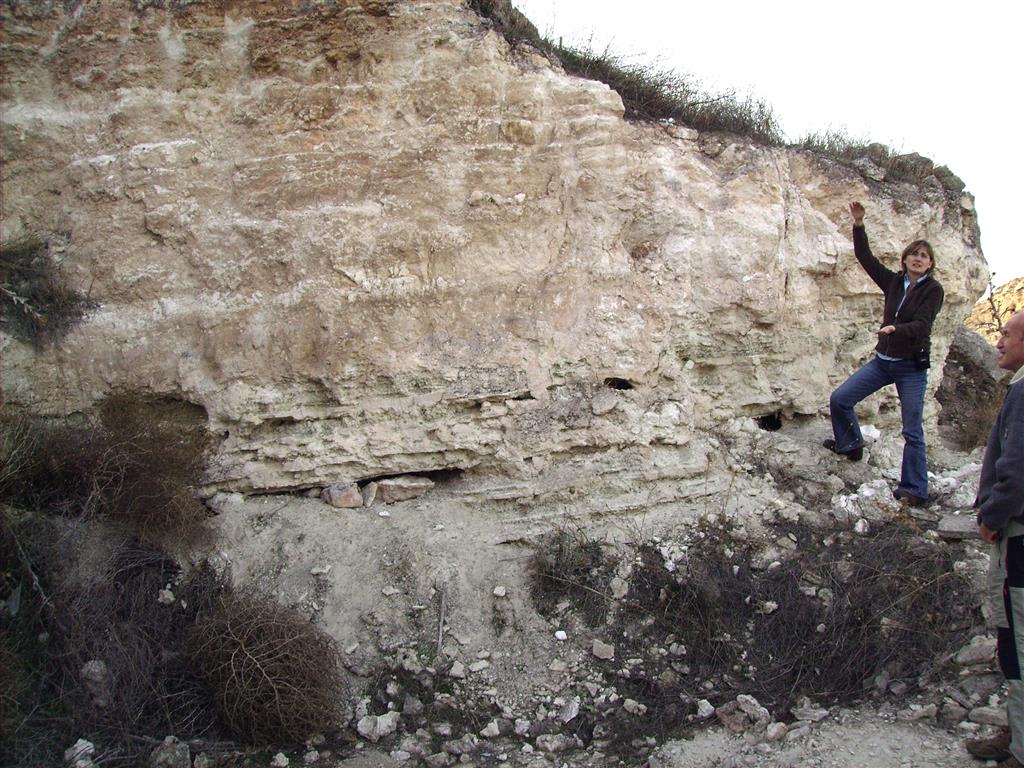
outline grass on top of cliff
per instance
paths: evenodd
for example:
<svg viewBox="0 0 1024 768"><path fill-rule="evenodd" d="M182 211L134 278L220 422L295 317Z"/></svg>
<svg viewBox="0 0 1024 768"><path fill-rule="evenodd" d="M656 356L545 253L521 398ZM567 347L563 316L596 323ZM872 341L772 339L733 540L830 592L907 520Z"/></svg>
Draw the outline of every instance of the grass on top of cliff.
<svg viewBox="0 0 1024 768"><path fill-rule="evenodd" d="M524 42L530 44L561 65L570 74L603 82L622 96L626 119L644 121L672 121L703 131L718 131L744 136L758 143L776 145L784 144L783 134L771 107L767 102L748 96L740 98L735 92L713 93L704 90L691 78L673 71L650 65L630 63L606 49L601 51L562 45L543 38L532 23L506 0L469 0L469 7L491 22L512 46Z"/></svg>
<svg viewBox="0 0 1024 768"><path fill-rule="evenodd" d="M959 194L964 188L964 183L945 167L934 168L931 161L914 153L902 154L882 144L853 138L840 131L812 133L792 143L787 141L772 107L767 101L729 91L718 93L706 90L692 77L648 63L632 63L608 50L596 51L587 47L566 46L543 37L525 15L514 8L508 0L468 0L469 7L492 24L512 47L525 43L534 47L570 74L605 83L619 94L623 102L626 119L651 122L670 121L705 132L721 132L743 137L762 145L794 147L850 165L865 158L871 161L884 181L920 184L933 173L949 194Z"/></svg>

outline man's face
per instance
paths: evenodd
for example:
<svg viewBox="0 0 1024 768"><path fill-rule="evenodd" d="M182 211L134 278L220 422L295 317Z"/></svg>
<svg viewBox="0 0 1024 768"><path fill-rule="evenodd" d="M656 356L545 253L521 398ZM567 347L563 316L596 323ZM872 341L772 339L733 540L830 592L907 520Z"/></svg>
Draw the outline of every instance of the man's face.
<svg viewBox="0 0 1024 768"><path fill-rule="evenodd" d="M1016 313L1004 326L996 346L999 351L998 367L1015 372L1024 365L1024 313Z"/></svg>

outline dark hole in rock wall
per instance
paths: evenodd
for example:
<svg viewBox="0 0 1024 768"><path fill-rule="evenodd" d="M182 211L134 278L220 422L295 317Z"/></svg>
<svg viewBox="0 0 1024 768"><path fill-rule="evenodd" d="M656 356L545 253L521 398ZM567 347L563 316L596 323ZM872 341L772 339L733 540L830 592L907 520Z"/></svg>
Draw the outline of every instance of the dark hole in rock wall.
<svg viewBox="0 0 1024 768"><path fill-rule="evenodd" d="M390 473L361 479L357 482L361 485L401 477L413 476L427 478L437 485L452 483L460 479L466 470L458 467L446 467L429 470L411 470L404 472Z"/></svg>
<svg viewBox="0 0 1024 768"><path fill-rule="evenodd" d="M780 410L772 413L766 414L756 418L756 422L759 428L763 430L773 432L782 429L782 419Z"/></svg>
<svg viewBox="0 0 1024 768"><path fill-rule="evenodd" d="M609 388L617 390L630 390L634 389L634 384L627 379L615 377L608 377L604 379L604 385Z"/></svg>

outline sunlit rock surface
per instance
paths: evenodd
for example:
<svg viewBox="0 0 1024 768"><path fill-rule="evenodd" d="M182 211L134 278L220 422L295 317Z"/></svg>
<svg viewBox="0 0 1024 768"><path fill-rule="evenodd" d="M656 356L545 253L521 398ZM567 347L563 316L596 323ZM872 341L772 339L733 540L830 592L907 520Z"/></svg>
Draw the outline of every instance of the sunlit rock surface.
<svg viewBox="0 0 1024 768"><path fill-rule="evenodd" d="M933 388L953 332L986 285L972 198L929 178L921 185L880 183L808 152L756 146L739 137L703 135L678 126L626 123L620 97L600 83L567 76L527 46L514 50L461 2L203 2L172 4L165 10L123 0L83 3L66 13L62 3L4 3L2 17L3 238L32 230L50 237L72 282L100 304L59 346L41 350L2 336L2 389L5 402L56 415L86 409L115 390L165 395L199 404L219 442L207 490L268 493L406 473L465 472L484 479L473 492L494 499L528 497L586 484L611 510L707 493L711 442L739 418L821 416L832 388L870 354L882 298L852 257L847 201L865 202L872 245L893 267L905 243L924 236L934 244L947 299L933 337ZM865 404L876 424L891 424L897 414L892 393Z"/></svg>

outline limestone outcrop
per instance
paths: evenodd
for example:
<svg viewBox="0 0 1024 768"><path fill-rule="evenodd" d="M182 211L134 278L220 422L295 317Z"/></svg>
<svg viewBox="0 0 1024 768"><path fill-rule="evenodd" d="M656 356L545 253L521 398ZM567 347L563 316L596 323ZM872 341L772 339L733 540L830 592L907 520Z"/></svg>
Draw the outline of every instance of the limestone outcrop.
<svg viewBox="0 0 1024 768"><path fill-rule="evenodd" d="M986 276L971 195L946 188L933 175L920 184L878 182L814 153L755 145L740 137L702 134L680 126L626 123L620 97L601 83L567 76L534 50L510 45L462 3L386 0L171 2L88 1L2 4L2 237L44 234L72 283L99 305L62 343L42 349L2 336L2 390L6 403L52 414L86 411L112 391L162 395L201 405L219 441L207 490L266 492L310 488L403 474L478 473L480 493L500 500L560 491L586 478L610 499L643 479L664 499L707 491L704 474L714 433L737 419L818 416L827 406L828 394L872 349L881 296L852 258L847 202L864 200L874 249L894 265L905 242L926 236L935 246L947 300L934 332L933 387L954 330L983 290ZM867 403L880 425L893 418L891 395Z"/></svg>
<svg viewBox="0 0 1024 768"><path fill-rule="evenodd" d="M978 300L965 321L965 326L980 335L993 345L998 341L1002 325L1016 312L1024 310L1024 278L1015 278L992 289L990 294Z"/></svg>

